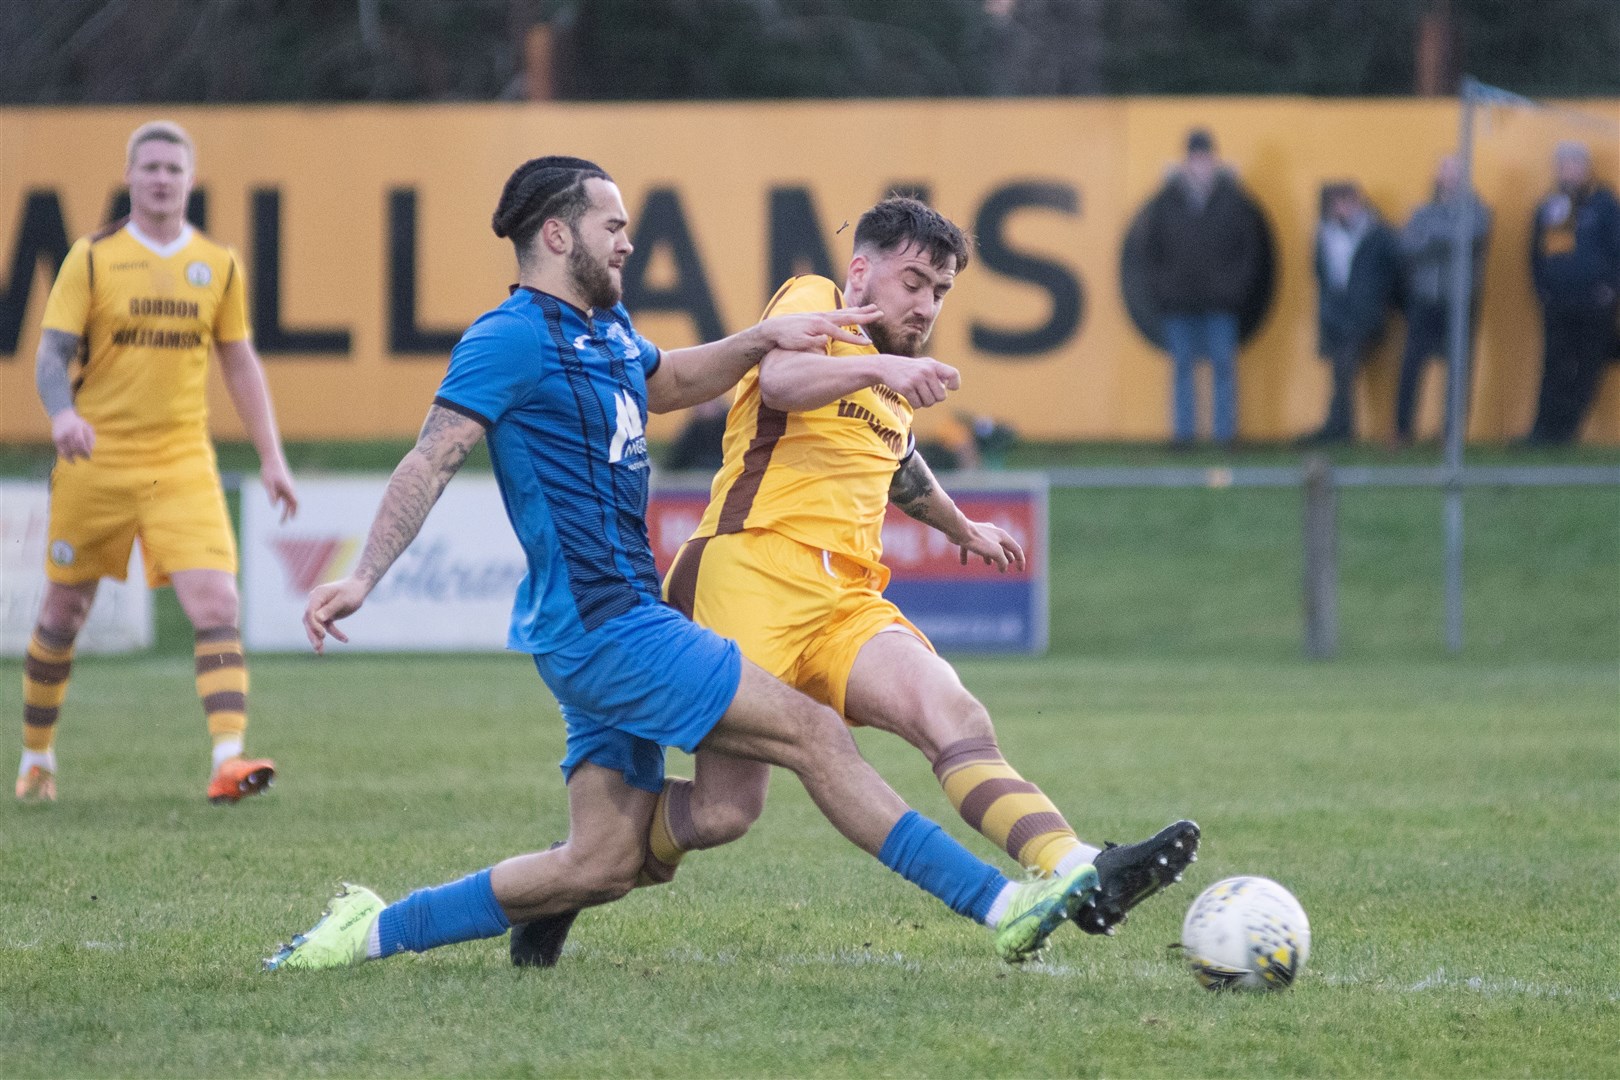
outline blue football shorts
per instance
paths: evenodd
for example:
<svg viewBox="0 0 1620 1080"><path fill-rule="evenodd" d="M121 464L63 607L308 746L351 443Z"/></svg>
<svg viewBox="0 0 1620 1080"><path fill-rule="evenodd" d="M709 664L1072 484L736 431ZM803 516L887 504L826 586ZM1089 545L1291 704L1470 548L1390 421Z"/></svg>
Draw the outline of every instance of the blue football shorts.
<svg viewBox="0 0 1620 1080"><path fill-rule="evenodd" d="M561 766L566 781L583 762L620 772L631 786L655 793L663 789L665 747L692 752L716 725L733 700L740 683L742 659L739 646L690 621L666 604L643 604L556 650L533 656L539 674L558 701L566 724L566 751Z"/></svg>

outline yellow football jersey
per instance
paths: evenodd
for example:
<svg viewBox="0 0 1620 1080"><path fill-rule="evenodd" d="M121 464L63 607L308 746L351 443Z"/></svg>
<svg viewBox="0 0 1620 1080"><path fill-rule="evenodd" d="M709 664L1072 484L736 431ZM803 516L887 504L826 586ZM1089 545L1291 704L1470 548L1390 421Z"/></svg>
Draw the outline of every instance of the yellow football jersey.
<svg viewBox="0 0 1620 1080"><path fill-rule="evenodd" d="M712 485L710 503L694 536L710 536L766 528L813 547L849 557L881 573L881 531L895 467L909 450L913 410L903 397L883 385L863 389L815 410L787 413L767 407L760 398L757 367L740 380L728 416L723 445L724 461ZM823 276L798 276L785 283L765 310L765 316L833 310L844 306L841 290ZM876 347L831 341L826 351L834 357L877 353Z"/></svg>
<svg viewBox="0 0 1620 1080"><path fill-rule="evenodd" d="M96 432L92 460L105 465L155 464L198 452L211 453L207 429L206 376L211 344L249 338L243 274L234 253L187 225L182 235L169 245L158 245L139 236L122 221L73 245L58 275L46 305L43 326L85 338L84 363L75 386L74 406Z"/></svg>

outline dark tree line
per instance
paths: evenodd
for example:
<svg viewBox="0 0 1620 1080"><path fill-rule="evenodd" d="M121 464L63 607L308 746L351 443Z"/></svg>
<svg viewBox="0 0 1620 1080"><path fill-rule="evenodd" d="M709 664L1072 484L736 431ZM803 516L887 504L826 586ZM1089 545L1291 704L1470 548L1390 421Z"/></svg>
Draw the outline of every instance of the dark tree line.
<svg viewBox="0 0 1620 1080"><path fill-rule="evenodd" d="M541 21L552 26L554 93L564 99L621 100L1110 94L1289 93L1329 95L1401 95L1413 91L1418 25L1426 14L1449 11L1453 68L1525 94L1563 97L1620 94L1620 0L14 0L0 5L0 104L64 103L491 100L523 96L524 32Z"/></svg>

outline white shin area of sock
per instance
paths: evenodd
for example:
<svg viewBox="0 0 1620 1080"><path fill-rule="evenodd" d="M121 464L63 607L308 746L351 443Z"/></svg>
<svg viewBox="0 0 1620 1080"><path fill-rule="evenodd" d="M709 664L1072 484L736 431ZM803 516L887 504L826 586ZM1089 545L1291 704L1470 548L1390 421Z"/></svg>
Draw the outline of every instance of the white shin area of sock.
<svg viewBox="0 0 1620 1080"><path fill-rule="evenodd" d="M56 770L56 763L53 749L41 752L31 750L24 748L22 752L18 773L19 777L26 775L30 768L37 766L54 774Z"/></svg>
<svg viewBox="0 0 1620 1080"><path fill-rule="evenodd" d="M239 738L225 738L215 743L212 752L212 768L216 773L222 764L229 759L241 756L244 746L243 740Z"/></svg>
<svg viewBox="0 0 1620 1080"><path fill-rule="evenodd" d="M367 933L366 952L366 959L377 959L381 957L380 936L380 918L374 918L372 924Z"/></svg>
<svg viewBox="0 0 1620 1080"><path fill-rule="evenodd" d="M985 925L992 929L998 927L1008 908L1011 899L1018 886L1010 881L998 894L992 903L985 917Z"/></svg>
<svg viewBox="0 0 1620 1080"><path fill-rule="evenodd" d="M1056 869L1056 876L1061 877L1086 864L1094 864L1096 856L1100 854L1102 849L1082 843L1077 847L1073 849L1061 859Z"/></svg>

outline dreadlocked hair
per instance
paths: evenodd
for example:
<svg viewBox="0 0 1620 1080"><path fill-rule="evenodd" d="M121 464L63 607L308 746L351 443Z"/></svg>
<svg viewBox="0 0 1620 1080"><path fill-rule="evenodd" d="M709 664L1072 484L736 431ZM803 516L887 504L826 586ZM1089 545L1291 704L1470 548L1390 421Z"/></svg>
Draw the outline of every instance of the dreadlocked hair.
<svg viewBox="0 0 1620 1080"><path fill-rule="evenodd" d="M610 176L593 162L575 157L552 155L529 160L514 171L506 183L492 218L492 229L498 237L511 239L520 253L527 249L545 221L555 216L573 227L591 203L585 189L586 181L593 178L611 180Z"/></svg>

